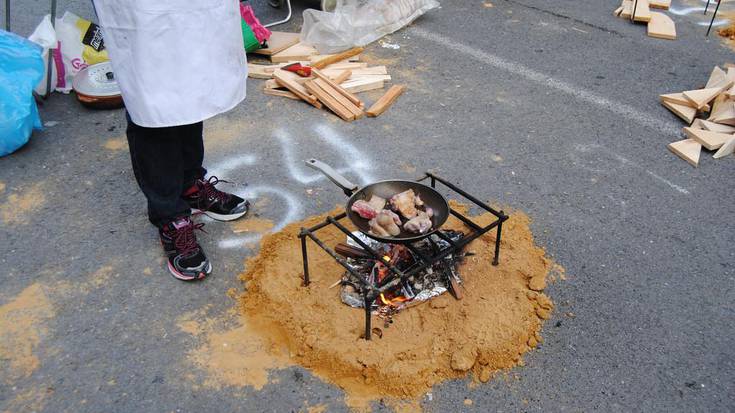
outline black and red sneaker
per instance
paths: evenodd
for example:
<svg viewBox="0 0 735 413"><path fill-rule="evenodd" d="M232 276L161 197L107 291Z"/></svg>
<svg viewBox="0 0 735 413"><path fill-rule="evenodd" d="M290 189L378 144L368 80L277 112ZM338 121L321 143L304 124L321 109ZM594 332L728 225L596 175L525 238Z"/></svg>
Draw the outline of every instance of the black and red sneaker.
<svg viewBox="0 0 735 413"><path fill-rule="evenodd" d="M201 230L204 224L194 224L189 217L183 217L162 226L159 230L161 242L168 257L168 268L172 275L179 280L188 281L200 280L211 274L212 266L196 239L195 230Z"/></svg>
<svg viewBox="0 0 735 413"><path fill-rule="evenodd" d="M245 215L249 209L249 202L233 194L221 191L214 187L219 183L228 181L220 180L216 176L211 176L208 180L201 179L197 180L193 186L183 193L183 199L187 202L194 212L202 212L206 215L215 220L222 221L231 221L239 218Z"/></svg>

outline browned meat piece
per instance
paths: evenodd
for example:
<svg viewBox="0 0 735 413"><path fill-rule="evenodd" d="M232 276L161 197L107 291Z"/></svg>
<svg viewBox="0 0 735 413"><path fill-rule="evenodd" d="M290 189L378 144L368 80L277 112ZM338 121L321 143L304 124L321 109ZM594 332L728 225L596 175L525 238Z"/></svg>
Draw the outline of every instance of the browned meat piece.
<svg viewBox="0 0 735 413"><path fill-rule="evenodd" d="M393 211L386 209L384 209L380 211L380 213L384 213L390 215L396 225L400 227L402 224L401 218L395 213Z"/></svg>
<svg viewBox="0 0 735 413"><path fill-rule="evenodd" d="M351 205L351 210L355 212L363 218L368 219L372 219L376 217L379 210L374 209L369 203L363 200L357 200Z"/></svg>
<svg viewBox="0 0 735 413"><path fill-rule="evenodd" d="M417 216L411 219L404 224L403 228L407 231L415 233L424 233L428 232L431 228L433 224L429 216L426 212L420 211Z"/></svg>
<svg viewBox="0 0 735 413"><path fill-rule="evenodd" d="M377 214L376 220L378 224L382 227L392 236L396 236L400 234L400 230L399 226L395 223L395 214L384 210Z"/></svg>
<svg viewBox="0 0 735 413"><path fill-rule="evenodd" d="M384 208L386 203L386 199L373 194L368 202L368 204L376 211L380 211Z"/></svg>
<svg viewBox="0 0 735 413"><path fill-rule="evenodd" d="M408 190L395 195L390 199L390 203L393 209L401 213L405 218L410 219L416 216L418 212L415 205L415 195L413 189Z"/></svg>
<svg viewBox="0 0 735 413"><path fill-rule="evenodd" d="M384 209L373 219L369 220L370 229L371 233L382 237L395 236L400 235L400 227L396 223L393 217L396 215Z"/></svg>

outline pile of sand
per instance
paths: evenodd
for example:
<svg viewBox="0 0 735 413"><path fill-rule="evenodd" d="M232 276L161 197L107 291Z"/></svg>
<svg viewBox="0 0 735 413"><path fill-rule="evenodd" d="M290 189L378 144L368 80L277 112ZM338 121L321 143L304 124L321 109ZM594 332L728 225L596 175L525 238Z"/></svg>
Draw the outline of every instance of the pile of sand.
<svg viewBox="0 0 735 413"><path fill-rule="evenodd" d="M458 378L472 372L479 381L487 382L496 370L512 367L520 363L522 354L536 346L542 340L539 333L543 320L549 317L553 307L551 300L539 291L543 290L547 273L554 265L534 243L527 215L515 211L503 225L500 266L491 266L495 237L494 230L474 242L466 249L477 254L466 259L460 270L465 286L464 300L458 301L448 294L400 312L388 329L378 317L373 317L373 325L382 329L382 338L376 337L371 341L360 339L364 326L364 311L345 306L339 299L339 288L328 289L345 271L313 243L309 242L311 285L302 287L303 268L298 233L300 227L312 226L325 219L326 214L289 225L281 231L264 237L259 256L248 260L246 273L242 277L248 290L241 299L243 313L250 327L264 338L272 349L287 348L293 361L343 388L352 402L383 397L414 398L423 394L434 385L447 379ZM335 228L328 227L318 232L318 237L331 247L346 237ZM460 221L451 216L444 228L465 229ZM487 224L495 218L489 213L474 218L478 223ZM454 203L453 208L464 208Z"/></svg>

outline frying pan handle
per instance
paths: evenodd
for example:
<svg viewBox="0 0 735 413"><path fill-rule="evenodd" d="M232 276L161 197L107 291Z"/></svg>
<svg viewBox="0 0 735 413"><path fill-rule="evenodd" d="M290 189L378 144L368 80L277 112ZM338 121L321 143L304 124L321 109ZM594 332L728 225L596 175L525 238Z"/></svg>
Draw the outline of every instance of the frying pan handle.
<svg viewBox="0 0 735 413"><path fill-rule="evenodd" d="M350 197L358 188L358 186L352 183L330 166L322 162L315 159L310 159L305 161L306 165L321 172L344 191Z"/></svg>

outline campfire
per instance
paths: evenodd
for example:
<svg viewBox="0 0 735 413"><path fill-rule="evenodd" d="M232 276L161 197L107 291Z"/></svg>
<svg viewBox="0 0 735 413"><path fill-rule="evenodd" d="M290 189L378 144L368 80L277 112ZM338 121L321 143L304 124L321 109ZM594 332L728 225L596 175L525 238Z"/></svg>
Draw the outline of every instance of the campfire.
<svg viewBox="0 0 735 413"><path fill-rule="evenodd" d="M342 287L340 296L344 304L357 308L364 308L365 285L383 285L390 273L384 262L389 263L399 270L405 273L422 264L421 255L428 257L451 246L438 235L433 235L413 244L411 248L398 244L382 243L371 239L358 232L352 233L380 254L381 260L374 259L351 238L347 236L347 242L336 246L335 251L344 257L346 262L354 271L346 271L342 279L338 282ZM386 321L386 327L392 320L392 316L403 309L427 301L448 291L458 300L463 296L459 286L463 283L456 268L464 257L473 254L459 251L444 257L403 280L393 287L379 294L376 300L372 302L370 310ZM463 232L446 230L441 234L456 243L464 237ZM361 280L354 280L354 273L360 274Z"/></svg>
<svg viewBox="0 0 735 413"><path fill-rule="evenodd" d="M462 298L461 283L458 267L463 258L473 253L464 251L469 243L491 230L496 229L493 266L499 263L502 223L509 218L443 178L428 172L416 181L384 181L370 185L360 190L326 165L311 159L307 164L321 170L348 194L352 195L345 212L333 217L329 215L324 222L309 228L302 228L299 234L302 253L304 286L310 285L307 239L311 240L338 262L346 271L341 279L330 288L341 285L341 301L350 306L363 309L365 316L364 338L370 341L373 331L371 320L374 312L389 325L394 314L406 308L428 300L449 291L457 300ZM390 198L394 194L404 194L408 188L418 191L433 211L430 215L432 226L423 234L409 234L402 230L399 235L391 236L376 233L372 224L358 215L351 207L356 201L356 197L371 199L369 195L384 189L394 189L393 193L384 198ZM439 193L436 187L438 183L494 215L497 219L483 227L460 212L450 207L443 195ZM346 243L340 243L333 247L327 246L315 233L326 226L334 226L347 236ZM450 214L465 224L466 232L439 228ZM338 221L348 218L359 230L352 232ZM421 183L426 180L430 181L430 186ZM375 334L383 334L377 328Z"/></svg>

